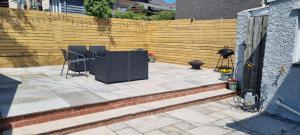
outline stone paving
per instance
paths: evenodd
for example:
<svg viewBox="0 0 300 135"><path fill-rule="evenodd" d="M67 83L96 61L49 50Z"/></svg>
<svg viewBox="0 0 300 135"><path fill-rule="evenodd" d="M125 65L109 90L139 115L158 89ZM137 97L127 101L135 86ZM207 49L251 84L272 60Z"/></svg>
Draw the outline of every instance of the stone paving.
<svg viewBox="0 0 300 135"><path fill-rule="evenodd" d="M244 135L248 134L253 135L279 135L283 134L290 135L300 135L300 125L295 123L284 120L271 116L265 114L244 112L235 107L232 98L226 99L214 102L187 107L180 109L156 115L149 116L113 124L97 128L87 130L71 134L72 135Z"/></svg>
<svg viewBox="0 0 300 135"><path fill-rule="evenodd" d="M201 70L193 70L186 66L163 63L151 63L149 66L149 79L137 81L112 84L107 85L103 83L95 81L93 74L87 77L83 76L76 76L65 79L65 77L60 75L61 66L49 66L25 68L0 68L0 111L3 118L8 117L56 109L65 108L87 104L104 102L124 98L150 94L177 90L187 88L197 87L210 84L223 83L219 79L219 74L207 69Z"/></svg>

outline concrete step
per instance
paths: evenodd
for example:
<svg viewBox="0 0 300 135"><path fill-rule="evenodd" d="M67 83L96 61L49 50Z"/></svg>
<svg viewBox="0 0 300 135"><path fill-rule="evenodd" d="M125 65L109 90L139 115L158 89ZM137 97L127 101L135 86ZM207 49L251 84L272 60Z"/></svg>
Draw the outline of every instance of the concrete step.
<svg viewBox="0 0 300 135"><path fill-rule="evenodd" d="M140 117L172 110L197 103L202 102L206 102L213 101L229 97L235 93L226 89L220 89L218 90L210 91L184 96L162 100L156 101L140 104L119 108L101 112L88 114L74 117L57 120L28 126L10 129L3 132L4 135L14 135L43 134L65 134L83 130L109 124L127 120Z"/></svg>

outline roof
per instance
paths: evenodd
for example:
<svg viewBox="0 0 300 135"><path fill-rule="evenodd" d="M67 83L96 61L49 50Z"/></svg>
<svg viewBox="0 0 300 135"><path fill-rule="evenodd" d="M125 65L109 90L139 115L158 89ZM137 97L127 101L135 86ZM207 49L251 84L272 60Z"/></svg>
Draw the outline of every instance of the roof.
<svg viewBox="0 0 300 135"><path fill-rule="evenodd" d="M172 7L167 6L169 5L161 5L157 4L147 3L137 2L137 3L145 6L150 7L161 10L176 10Z"/></svg>
<svg viewBox="0 0 300 135"><path fill-rule="evenodd" d="M249 9L243 11L238 13L239 14L245 12L250 12L251 14L251 16L263 16L271 14L270 13L269 6L264 6L266 7L261 7Z"/></svg>

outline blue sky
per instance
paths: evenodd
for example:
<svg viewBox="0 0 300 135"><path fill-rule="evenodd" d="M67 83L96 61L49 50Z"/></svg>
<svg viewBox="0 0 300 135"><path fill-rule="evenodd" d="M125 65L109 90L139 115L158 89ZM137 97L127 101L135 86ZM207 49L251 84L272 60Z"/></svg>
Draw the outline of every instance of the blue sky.
<svg viewBox="0 0 300 135"><path fill-rule="evenodd" d="M177 0L163 0L168 3L172 3L176 1Z"/></svg>

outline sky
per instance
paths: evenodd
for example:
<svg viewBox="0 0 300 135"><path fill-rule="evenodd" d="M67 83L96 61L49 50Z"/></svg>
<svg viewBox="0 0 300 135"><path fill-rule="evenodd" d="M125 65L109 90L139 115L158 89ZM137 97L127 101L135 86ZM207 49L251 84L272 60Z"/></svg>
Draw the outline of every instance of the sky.
<svg viewBox="0 0 300 135"><path fill-rule="evenodd" d="M176 1L177 0L163 0L168 3L172 3Z"/></svg>

